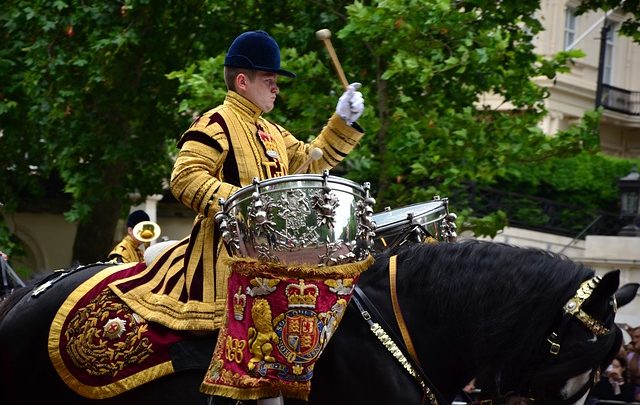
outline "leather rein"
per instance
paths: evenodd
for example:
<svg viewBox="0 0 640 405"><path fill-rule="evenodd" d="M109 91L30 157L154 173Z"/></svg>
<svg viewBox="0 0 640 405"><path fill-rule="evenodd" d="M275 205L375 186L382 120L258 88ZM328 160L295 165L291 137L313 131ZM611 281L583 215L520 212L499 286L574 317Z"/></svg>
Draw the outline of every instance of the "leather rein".
<svg viewBox="0 0 640 405"><path fill-rule="evenodd" d="M399 340L370 299L366 295L359 286L355 286L352 298L363 318L369 325L373 333L400 364L416 381L423 391L422 405L427 400L430 405L439 405L445 403L442 396L431 382L422 369L398 302L396 285L397 263L397 256L395 255L389 258L389 268L390 290L395 318L402 335L402 341ZM395 341L400 341L400 347ZM440 403L437 397L441 398Z"/></svg>

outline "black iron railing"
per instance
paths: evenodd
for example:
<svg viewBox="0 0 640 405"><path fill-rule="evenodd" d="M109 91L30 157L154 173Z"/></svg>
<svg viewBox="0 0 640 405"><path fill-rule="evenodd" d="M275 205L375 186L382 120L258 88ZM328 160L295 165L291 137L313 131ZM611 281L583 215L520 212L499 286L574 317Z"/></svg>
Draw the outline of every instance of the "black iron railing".
<svg viewBox="0 0 640 405"><path fill-rule="evenodd" d="M640 91L631 91L611 86L606 84L602 84L602 91L599 105L600 105L607 109L630 115L640 116Z"/></svg>
<svg viewBox="0 0 640 405"><path fill-rule="evenodd" d="M507 214L509 226L582 239L589 235L617 235L625 223L618 213L585 209L584 207L572 205L534 196L509 192L492 188L477 188L469 185L465 190L449 199L453 202L460 198L464 199L474 211L476 215L485 215L501 210Z"/></svg>

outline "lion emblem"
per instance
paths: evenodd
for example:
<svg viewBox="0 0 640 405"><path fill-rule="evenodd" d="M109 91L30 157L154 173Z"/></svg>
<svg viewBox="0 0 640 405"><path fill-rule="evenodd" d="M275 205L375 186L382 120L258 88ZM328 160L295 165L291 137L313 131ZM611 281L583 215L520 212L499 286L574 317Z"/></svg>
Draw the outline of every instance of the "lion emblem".
<svg viewBox="0 0 640 405"><path fill-rule="evenodd" d="M271 354L273 350L273 346L272 341L278 343L278 335L274 332L272 324L272 316L271 309L268 302L263 299L256 299L251 310L252 319L255 326L249 327L248 332L248 337L249 349L253 356L249 361L247 366L249 371L253 370L258 362L263 360L266 362L274 362L275 358Z"/></svg>

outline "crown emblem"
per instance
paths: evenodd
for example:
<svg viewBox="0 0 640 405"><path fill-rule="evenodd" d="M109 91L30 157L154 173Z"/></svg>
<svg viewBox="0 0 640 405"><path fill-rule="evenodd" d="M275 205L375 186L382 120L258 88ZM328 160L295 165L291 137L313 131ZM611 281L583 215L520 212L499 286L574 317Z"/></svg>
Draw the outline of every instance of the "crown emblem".
<svg viewBox="0 0 640 405"><path fill-rule="evenodd" d="M298 284L290 284L286 286L285 293L288 299L289 308L315 308L316 303L319 290L317 286L312 284L305 284L304 280L300 279Z"/></svg>
<svg viewBox="0 0 640 405"><path fill-rule="evenodd" d="M240 285L238 288L238 292L234 294L233 298L233 302L234 320L242 321L244 317L244 313L246 305L246 295L242 292L242 288Z"/></svg>
<svg viewBox="0 0 640 405"><path fill-rule="evenodd" d="M294 364L292 367L292 370L293 374L298 376L301 375L304 370L304 367L298 364Z"/></svg>

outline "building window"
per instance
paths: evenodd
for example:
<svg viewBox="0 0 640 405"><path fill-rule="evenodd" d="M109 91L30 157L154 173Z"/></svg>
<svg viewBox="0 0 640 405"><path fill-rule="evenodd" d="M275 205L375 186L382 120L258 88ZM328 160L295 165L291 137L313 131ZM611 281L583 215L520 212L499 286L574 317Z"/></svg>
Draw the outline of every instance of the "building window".
<svg viewBox="0 0 640 405"><path fill-rule="evenodd" d="M576 23L575 8L567 7L565 10L565 18L564 41L564 48L566 51L569 47L573 43L575 39L576 27Z"/></svg>
<svg viewBox="0 0 640 405"><path fill-rule="evenodd" d="M615 33L615 25L609 22L609 28L607 34L605 46L605 50L603 72L603 84L611 84L612 82L614 53Z"/></svg>

